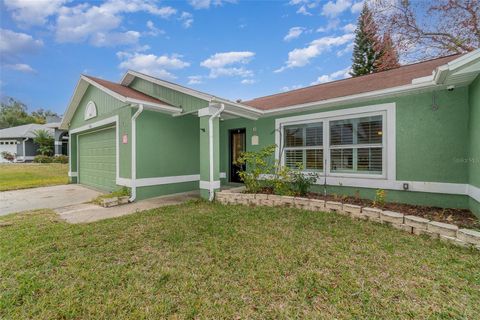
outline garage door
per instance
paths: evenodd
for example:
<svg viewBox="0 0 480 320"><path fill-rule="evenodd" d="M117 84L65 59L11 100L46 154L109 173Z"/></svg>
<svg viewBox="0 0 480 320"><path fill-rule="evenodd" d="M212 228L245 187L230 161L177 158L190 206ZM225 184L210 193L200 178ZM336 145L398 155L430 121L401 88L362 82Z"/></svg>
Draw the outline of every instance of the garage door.
<svg viewBox="0 0 480 320"><path fill-rule="evenodd" d="M7 152L13 155L17 153L17 142L15 141L3 140L5 141L0 141L0 153L1 155L1 152ZM5 162L9 162L9 161L5 159L0 155L0 159L0 163Z"/></svg>
<svg viewBox="0 0 480 320"><path fill-rule="evenodd" d="M78 136L79 170L78 175L79 179L79 183L84 184L99 189L107 191L112 191L117 188L115 183L116 177L116 165L115 128L113 127L91 133L83 134Z"/></svg>

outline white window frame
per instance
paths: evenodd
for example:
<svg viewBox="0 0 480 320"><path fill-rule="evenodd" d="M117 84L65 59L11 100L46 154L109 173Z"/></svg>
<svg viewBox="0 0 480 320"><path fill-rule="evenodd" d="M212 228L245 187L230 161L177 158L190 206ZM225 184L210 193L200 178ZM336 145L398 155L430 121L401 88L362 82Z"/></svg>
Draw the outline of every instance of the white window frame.
<svg viewBox="0 0 480 320"><path fill-rule="evenodd" d="M339 178L381 179L388 180L396 180L396 103L387 103L353 108L349 108L337 110L297 116L275 119L275 139L277 147L277 151L275 155L277 162L280 157L280 150L284 151L283 145L284 126L323 122L323 139L324 161L324 170L319 172L320 176ZM382 125L383 129L382 142L382 174L365 173L331 172L330 153L330 121L343 120L347 119L374 116L382 115ZM285 157L282 155L282 166L285 162ZM325 159L327 163L325 167Z"/></svg>
<svg viewBox="0 0 480 320"><path fill-rule="evenodd" d="M322 139L322 145L318 146L309 146L287 147L283 147L283 149L284 155L282 158L282 165L284 165L286 156L286 151L292 151L299 150L303 151L310 150L322 150L323 154L323 157L325 157L325 149L324 145L325 143L325 139ZM304 168L303 172L315 172L319 170L312 169L308 169L306 166L307 157L305 152L304 154L305 156L303 160ZM323 136L325 132L324 126L326 124L322 121L315 121L316 124L322 122L322 126ZM285 135L284 131L282 131L282 139L283 137L282 146L283 146L284 140L286 136ZM299 125L300 124L288 124L285 126L295 125ZM307 122L303 123L299 123L301 124L300 125L309 123L311 122ZM305 143L306 141L306 135L305 137ZM324 164L323 162L322 166L322 168Z"/></svg>

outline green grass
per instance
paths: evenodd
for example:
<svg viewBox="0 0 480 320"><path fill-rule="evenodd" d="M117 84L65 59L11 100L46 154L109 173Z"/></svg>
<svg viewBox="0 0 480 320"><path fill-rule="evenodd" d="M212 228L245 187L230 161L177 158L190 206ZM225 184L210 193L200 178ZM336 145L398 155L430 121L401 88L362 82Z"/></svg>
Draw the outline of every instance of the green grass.
<svg viewBox="0 0 480 320"><path fill-rule="evenodd" d="M49 163L51 164L0 164L0 191L4 191L37 187L64 184L68 184L68 164Z"/></svg>
<svg viewBox="0 0 480 320"><path fill-rule="evenodd" d="M0 229L0 319L123 319L194 318L205 319L360 318L377 319L476 318L480 313L480 252L452 246L438 241L406 234L388 227L331 214L278 208L231 206L195 202L179 206L165 207L114 219L83 225L70 225L58 220L49 210L0 218L14 224Z"/></svg>

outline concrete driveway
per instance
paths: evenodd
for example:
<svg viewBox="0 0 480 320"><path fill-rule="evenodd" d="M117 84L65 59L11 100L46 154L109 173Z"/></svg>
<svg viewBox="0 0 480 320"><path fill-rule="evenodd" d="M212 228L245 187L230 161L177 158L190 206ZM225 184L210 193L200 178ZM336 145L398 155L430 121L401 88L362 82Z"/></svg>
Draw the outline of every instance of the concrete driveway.
<svg viewBox="0 0 480 320"><path fill-rule="evenodd" d="M72 184L70 185L65 185L46 187L0 192L0 216L23 211L42 209L54 209L89 202L102 193L80 185Z"/></svg>

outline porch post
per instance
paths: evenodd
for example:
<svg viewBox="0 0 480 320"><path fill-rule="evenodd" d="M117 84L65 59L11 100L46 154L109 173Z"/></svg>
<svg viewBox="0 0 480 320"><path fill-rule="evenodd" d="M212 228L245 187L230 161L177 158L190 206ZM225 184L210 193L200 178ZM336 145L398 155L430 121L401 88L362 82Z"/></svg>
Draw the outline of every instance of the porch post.
<svg viewBox="0 0 480 320"><path fill-rule="evenodd" d="M200 125L200 194L202 198L209 200L213 200L213 194L216 190L220 189L219 168L220 157L219 152L219 114L222 110L222 108L211 106L198 110ZM210 128L212 131L212 138L210 135ZM211 168L213 168L212 173L211 175Z"/></svg>

